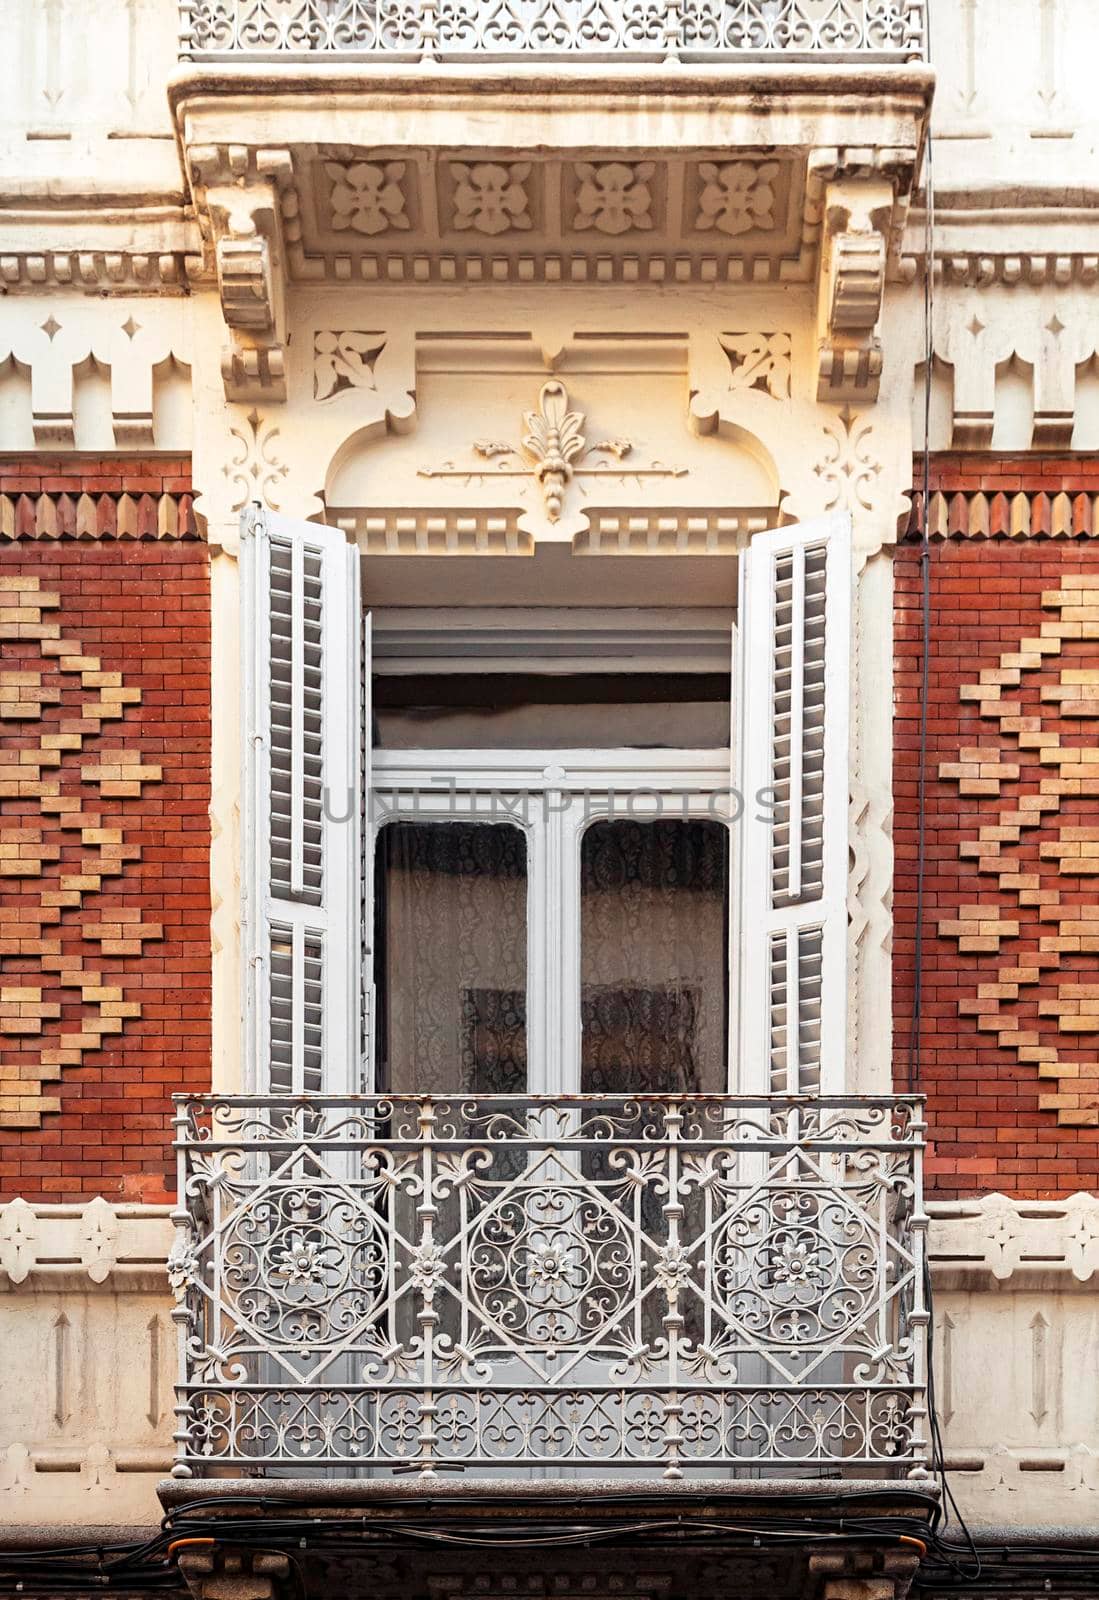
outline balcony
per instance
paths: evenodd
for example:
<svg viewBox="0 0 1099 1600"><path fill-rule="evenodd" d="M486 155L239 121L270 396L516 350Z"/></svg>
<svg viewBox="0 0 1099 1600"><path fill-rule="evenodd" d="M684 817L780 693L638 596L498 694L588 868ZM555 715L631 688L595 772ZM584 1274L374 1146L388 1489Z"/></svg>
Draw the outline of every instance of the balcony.
<svg viewBox="0 0 1099 1600"><path fill-rule="evenodd" d="M355 1475L386 1476L391 1472L538 1475L924 1478L927 1460L922 1107L918 1099L642 1097L178 1099L176 1117L180 1207L170 1267L180 1339L176 1476L324 1467Z"/></svg>
<svg viewBox="0 0 1099 1600"><path fill-rule="evenodd" d="M180 57L191 61L385 61L436 60L529 61L575 58L604 62L763 61L775 58L844 62L907 61L924 58L925 0L457 0L457 4L430 0L180 0Z"/></svg>

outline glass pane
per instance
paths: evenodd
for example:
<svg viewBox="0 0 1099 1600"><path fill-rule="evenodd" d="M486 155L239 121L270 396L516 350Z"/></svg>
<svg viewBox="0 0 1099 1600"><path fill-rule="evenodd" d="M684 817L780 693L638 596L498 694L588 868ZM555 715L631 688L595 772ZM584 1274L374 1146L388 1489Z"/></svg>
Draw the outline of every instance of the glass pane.
<svg viewBox="0 0 1099 1600"><path fill-rule="evenodd" d="M376 876L378 1053L379 1083L392 1092L523 1093L527 1085L526 999L527 969L527 871L525 835L515 825L457 822L392 822L379 833Z"/></svg>
<svg viewBox="0 0 1099 1600"><path fill-rule="evenodd" d="M723 1092L726 1086L728 892L728 830L713 820L607 821L593 823L583 834L581 854L581 941L582 1091L587 1092Z"/></svg>
<svg viewBox="0 0 1099 1600"><path fill-rule="evenodd" d="M477 675L378 675L374 684L375 743L380 749L487 748L726 748L730 738L729 674L617 674L551 675L485 673Z"/></svg>

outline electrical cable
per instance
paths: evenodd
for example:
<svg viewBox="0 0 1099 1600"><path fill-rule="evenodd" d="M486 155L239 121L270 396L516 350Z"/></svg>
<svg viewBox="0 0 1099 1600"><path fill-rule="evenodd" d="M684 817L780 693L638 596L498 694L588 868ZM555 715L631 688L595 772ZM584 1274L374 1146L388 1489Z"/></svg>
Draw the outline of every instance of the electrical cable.
<svg viewBox="0 0 1099 1600"><path fill-rule="evenodd" d="M916 898L913 964L913 992L908 1054L908 1092L918 1093L922 1063L921 1025L922 1021L926 859L926 820L931 631L930 539L929 531L931 409L934 351L934 225L933 138L929 120L925 147L924 362L922 479L919 503L921 614L921 658L918 733ZM927 63L931 64L930 29L931 4L928 0L925 21L927 33Z"/></svg>

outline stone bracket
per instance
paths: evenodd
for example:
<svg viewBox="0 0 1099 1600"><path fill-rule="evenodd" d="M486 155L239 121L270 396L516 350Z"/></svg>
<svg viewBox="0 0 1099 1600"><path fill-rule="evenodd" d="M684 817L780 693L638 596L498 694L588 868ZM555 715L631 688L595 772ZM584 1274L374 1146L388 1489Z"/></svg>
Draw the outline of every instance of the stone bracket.
<svg viewBox="0 0 1099 1600"><path fill-rule="evenodd" d="M226 398L233 403L281 402L286 399L286 250L282 221L282 193L292 181L292 163L285 150L259 150L253 160L230 146L225 163L219 151L197 150L191 158L195 184L204 186L204 205L211 231L212 254L223 318L230 338L220 362Z"/></svg>
<svg viewBox="0 0 1099 1600"><path fill-rule="evenodd" d="M194 1600L280 1600L288 1591L289 1557L281 1552L243 1549L231 1550L212 1540L207 1548L185 1548L179 1554L178 1567Z"/></svg>
<svg viewBox="0 0 1099 1600"><path fill-rule="evenodd" d="M919 1567L919 1557L914 1549L887 1549L876 1551L855 1548L842 1551L815 1552L809 1559L809 1583L805 1592L821 1600L906 1600Z"/></svg>
<svg viewBox="0 0 1099 1600"><path fill-rule="evenodd" d="M818 370L817 396L820 401L874 402L877 398L882 368L882 350L879 332L894 200L893 182L885 175L834 178L825 183L817 303Z"/></svg>

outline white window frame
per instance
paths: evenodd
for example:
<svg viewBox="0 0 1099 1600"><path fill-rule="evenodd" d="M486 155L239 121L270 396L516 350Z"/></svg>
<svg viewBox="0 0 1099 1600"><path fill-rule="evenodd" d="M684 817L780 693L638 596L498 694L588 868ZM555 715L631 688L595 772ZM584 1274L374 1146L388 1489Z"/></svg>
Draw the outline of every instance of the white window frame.
<svg viewBox="0 0 1099 1600"><path fill-rule="evenodd" d="M729 825L727 800L730 751L713 750L377 750L373 752L372 775L376 802L369 837L372 860L380 830L393 821L479 821L520 826L527 840L527 991L528 1093L567 1094L579 1091L581 1054L580 973L581 904L580 893L581 836L590 824L611 817L711 818ZM494 795L528 795L527 816L511 813ZM728 1040L733 1040L732 1000L736 972L729 971ZM730 839L730 902L735 901L734 842ZM376 1083L376 1062L371 1058L369 1082ZM631 810L625 800L630 794L638 796ZM734 1052L727 1052L727 1073Z"/></svg>

